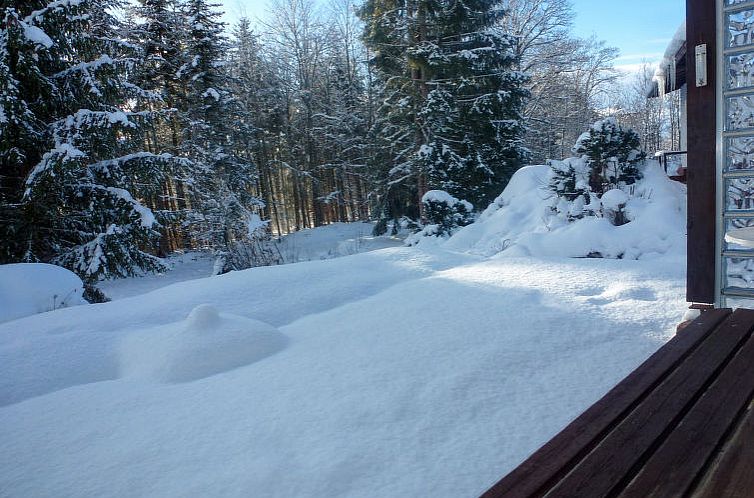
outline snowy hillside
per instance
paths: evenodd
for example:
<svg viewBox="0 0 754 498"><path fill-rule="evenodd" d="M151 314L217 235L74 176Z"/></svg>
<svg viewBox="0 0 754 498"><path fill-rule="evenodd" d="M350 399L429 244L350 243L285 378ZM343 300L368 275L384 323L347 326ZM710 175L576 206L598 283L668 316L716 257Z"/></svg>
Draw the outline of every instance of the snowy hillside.
<svg viewBox="0 0 754 498"><path fill-rule="evenodd" d="M0 324L0 489L9 496L344 496L475 496L516 465L670 338L683 312L683 190L649 169L629 204L634 221L617 228L599 217L558 224L542 185L547 169L533 166L518 172L506 190L475 224L462 229L446 243L384 249L341 258L254 269L176 283L154 291L109 303L58 310ZM597 251L624 259L570 258ZM319 233L310 254L333 237Z"/></svg>

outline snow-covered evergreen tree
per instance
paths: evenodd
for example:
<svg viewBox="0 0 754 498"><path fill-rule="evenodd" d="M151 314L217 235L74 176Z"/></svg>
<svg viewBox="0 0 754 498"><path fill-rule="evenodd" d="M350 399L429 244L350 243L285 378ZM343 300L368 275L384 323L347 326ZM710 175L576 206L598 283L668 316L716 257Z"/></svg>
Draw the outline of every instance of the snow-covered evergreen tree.
<svg viewBox="0 0 754 498"><path fill-rule="evenodd" d="M183 50L186 36L185 20L178 0L140 0L128 10L131 26L128 32L128 41L139 48L140 58L131 72L129 80L144 90L151 93L148 99L140 99L137 104L140 109L150 110L154 115L151 132L147 137L147 146L155 150L169 149L173 152L177 151L181 137L182 124L178 108L186 93L181 81L176 74L185 61Z"/></svg>
<svg viewBox="0 0 754 498"><path fill-rule="evenodd" d="M422 198L426 217L428 222L437 226L435 233L440 236L446 236L451 234L459 228L468 225L474 221L473 214L473 206L467 201L457 199L444 191L438 190L431 190L424 194Z"/></svg>
<svg viewBox="0 0 754 498"><path fill-rule="evenodd" d="M485 205L497 194L527 155L522 144L523 125L521 111L526 92L523 88L525 77L513 70L514 57L511 39L494 28L503 12L496 0L473 0L469 2L453 2L445 0L368 0L360 12L365 24L364 41L375 54L372 61L384 86L378 126L383 140L392 152L392 166L387 175L389 187L406 182L415 184L409 188L417 194L415 204L428 189L441 189L470 200L477 205Z"/></svg>
<svg viewBox="0 0 754 498"><path fill-rule="evenodd" d="M630 221L625 211L626 202L629 196L621 189L636 182L642 176L639 167L646 155L640 150L638 135L632 130L622 128L614 118L606 118L593 124L588 131L581 135L572 149L577 156L560 161L556 160L548 160L551 170L548 188L555 194L553 201L553 211L570 221L587 216L602 216L608 218L614 225L622 225Z"/></svg>
<svg viewBox="0 0 754 498"><path fill-rule="evenodd" d="M140 0L130 4L126 11L128 28L125 33L128 42L137 48L137 59L129 73L129 81L144 90L141 97L136 99L133 105L134 110L150 113L152 119L148 122L143 134L143 148L156 154L184 154L180 146L185 125L185 113L178 108L186 102L186 87L176 74L185 61L184 48L186 36L186 25L180 0ZM183 226L190 208L186 185L192 177L192 161L185 159L169 171L166 179L145 202L152 209L161 225L159 252L164 254L173 250L190 247Z"/></svg>
<svg viewBox="0 0 754 498"><path fill-rule="evenodd" d="M134 61L134 49L117 38L117 21L111 13L122 6L118 0L106 1L78 0L52 2L34 5L24 2L15 9L8 7L3 13L12 21L3 28L2 37L10 48L2 54L7 71L2 84L16 87L25 104L15 106L26 116L24 125L8 122L0 134L7 136L34 131L36 141L17 141L16 146L26 147L19 153L12 153L3 143L2 155L12 163L3 167L19 171L22 179L13 193L16 202L4 203L9 212L2 232L12 232L15 243L4 243L3 258L9 261L51 261L71 268L87 281L103 277L129 275L140 269L159 268L160 262L146 251L156 236L156 219L140 201L159 181L167 165L176 161L173 156L152 154L141 150L141 127L150 114L133 112L127 107L130 101L147 95L125 79Z"/></svg>
<svg viewBox="0 0 754 498"><path fill-rule="evenodd" d="M251 158L239 155L234 143L233 125L243 114L242 104L229 90L231 83L223 61L229 46L217 6L204 0L188 0L184 8L188 32L185 53L186 61L176 74L187 87L185 107L186 125L181 147L196 166L191 186L195 209L191 220L197 237L217 254L219 272L236 268L230 264L233 248L250 234L249 225L258 211L264 204L253 192L258 178Z"/></svg>
<svg viewBox="0 0 754 498"><path fill-rule="evenodd" d="M273 186L276 160L284 142L283 123L283 116L288 110L282 94L282 85L272 65L264 53L259 35L252 31L249 20L244 18L238 22L233 32L233 41L228 66L230 77L230 90L237 101L237 117L233 128L234 134L233 140L238 155L255 164L258 177L257 191L265 206L259 210L263 218L275 218L278 232L282 233L279 204L283 204L282 199L276 199Z"/></svg>
<svg viewBox="0 0 754 498"><path fill-rule="evenodd" d="M130 8L131 19L136 25L129 30L129 41L140 46L142 58L131 79L138 83L142 89L156 92L169 109L175 107L179 92L176 88L180 81L176 77L176 73L183 63L182 46L184 42L183 37L185 27L179 3L175 0L140 0Z"/></svg>
<svg viewBox="0 0 754 498"><path fill-rule="evenodd" d="M590 169L589 184L593 192L600 195L605 191L622 183L628 185L632 184L641 177L638 165L646 156L640 149L640 140L638 134L631 129L625 129L612 117L608 117L593 124L588 131L580 136L573 148L574 153L587 159Z"/></svg>
<svg viewBox="0 0 754 498"><path fill-rule="evenodd" d="M37 27L26 22L18 11L27 5L26 1L5 2L0 33L0 263L17 260L24 251L23 235L30 227L24 226L20 214L20 204L24 189L23 184L25 176L40 159L46 130L45 119L53 110L53 98L56 94L56 88L43 73L39 62L40 50L43 54L53 45L48 36ZM28 9L42 8L44 1L28 2Z"/></svg>
<svg viewBox="0 0 754 498"><path fill-rule="evenodd" d="M548 187L555 195L553 210L564 217L569 221L587 216L598 214L599 210L599 203L597 194L593 193L589 185L589 175L590 169L586 160L582 157L574 157L561 160L552 160L548 161L551 171Z"/></svg>

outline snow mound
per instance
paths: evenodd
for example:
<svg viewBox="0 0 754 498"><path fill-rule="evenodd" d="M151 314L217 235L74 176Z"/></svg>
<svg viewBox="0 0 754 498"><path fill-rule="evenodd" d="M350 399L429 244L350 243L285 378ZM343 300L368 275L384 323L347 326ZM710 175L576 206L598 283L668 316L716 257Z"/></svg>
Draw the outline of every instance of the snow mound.
<svg viewBox="0 0 754 498"><path fill-rule="evenodd" d="M627 203L629 200L629 196L623 191L619 189L611 189L603 194L602 198L600 199L601 203L604 208L616 210Z"/></svg>
<svg viewBox="0 0 754 498"><path fill-rule="evenodd" d="M79 277L69 270L55 265L39 263L18 263L12 264L0 265L0 323L39 313L45 312L76 305L89 304L83 297L83 284Z"/></svg>
<svg viewBox="0 0 754 498"><path fill-rule="evenodd" d="M467 201L457 199L447 192L442 190L430 190L423 195L421 201L424 203L430 203L430 202L446 204L447 206L452 207L459 203L463 205L469 212L473 210L473 205Z"/></svg>
<svg viewBox="0 0 754 498"><path fill-rule="evenodd" d="M276 328L263 322L229 314L220 314L214 306L203 304L194 308L185 320L132 334L123 340L120 350L120 366L122 376L154 380L171 383L193 381L257 362L283 349L287 343L287 338Z"/></svg>
<svg viewBox="0 0 754 498"><path fill-rule="evenodd" d="M551 177L551 168L547 166L528 166L517 171L502 194L484 211L476 222L460 230L443 245L445 249L487 256L513 257L518 256L571 257L600 256L610 258L643 259L667 255L681 258L685 253L685 186L668 179L658 162L648 160L643 169L644 178L632 187L633 195L628 195L624 192L607 192L603 204L626 204L625 210L631 222L621 226L613 226L608 219L590 216L570 222L553 212L554 194L546 189Z"/></svg>

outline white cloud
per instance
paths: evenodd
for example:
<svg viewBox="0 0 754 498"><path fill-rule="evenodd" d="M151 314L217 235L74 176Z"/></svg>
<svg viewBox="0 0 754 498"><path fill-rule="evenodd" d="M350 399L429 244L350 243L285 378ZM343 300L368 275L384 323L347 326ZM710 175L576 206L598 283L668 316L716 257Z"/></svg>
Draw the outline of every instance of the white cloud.
<svg viewBox="0 0 754 498"><path fill-rule="evenodd" d="M613 67L618 70L624 73L630 73L632 74L637 72L648 62L639 62L637 63L618 64ZM654 71L658 64L655 62L653 63L649 63L650 68Z"/></svg>
<svg viewBox="0 0 754 498"><path fill-rule="evenodd" d="M630 60L649 60L647 61L658 60L663 57L663 52L649 52L647 53L635 53L622 55L616 58L615 61Z"/></svg>

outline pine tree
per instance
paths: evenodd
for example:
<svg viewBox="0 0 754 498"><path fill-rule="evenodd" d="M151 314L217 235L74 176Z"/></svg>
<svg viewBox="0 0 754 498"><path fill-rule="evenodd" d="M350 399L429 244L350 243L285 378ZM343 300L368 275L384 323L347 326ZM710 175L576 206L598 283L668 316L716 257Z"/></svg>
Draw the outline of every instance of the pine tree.
<svg viewBox="0 0 754 498"><path fill-rule="evenodd" d="M193 181L192 192L197 208L192 220L201 242L215 251L218 258L217 269L222 272L238 268L233 262L234 247L250 235L249 225L254 215L265 204L253 194L258 179L254 165L248 157L241 157L233 143L234 135L231 125L244 113L241 104L229 91L231 83L223 61L229 46L217 6L204 0L189 0L185 7L188 36L186 51L186 61L177 73L187 87L185 110L187 125L181 147L196 165Z"/></svg>
<svg viewBox="0 0 754 498"><path fill-rule="evenodd" d="M129 81L144 90L143 97L136 99L134 106L135 110L149 113L151 117L143 133L143 148L155 154L184 154L181 145L186 119L185 107L187 90L185 84L176 74L185 62L184 49L186 37L186 25L180 2L176 0L139 0L126 11L128 30L126 34L128 42L139 49L137 53L138 59L129 74ZM160 254L189 247L190 239L185 232L184 223L190 208L187 184L192 177L193 163L185 159L167 172L167 177L151 197L144 200L155 214L162 227L159 249Z"/></svg>
<svg viewBox="0 0 754 498"><path fill-rule="evenodd" d="M167 164L177 161L173 156L152 154L141 150L141 127L150 114L131 112L125 107L130 100L146 97L146 93L125 79L135 60L132 48L117 38L118 23L111 13L122 5L117 1L82 0L75 2L52 2L33 10L26 2L15 11L4 9L25 35L26 42L17 43L21 39L13 27L3 28L3 37L11 48L3 53L8 70L2 84L15 86L24 99L26 122L35 126L18 126L14 123L3 129L2 136L34 132L37 140L33 143L23 140L16 143L28 149L16 154L3 143L2 156L10 159L24 180L12 194L17 201L9 203L11 213L2 231L13 232L16 243L4 243L3 254L10 261L49 261L69 267L87 281L103 277L132 275L135 271L160 267L159 261L146 251L156 236L156 221L150 210L140 202L160 180Z"/></svg>
<svg viewBox="0 0 754 498"><path fill-rule="evenodd" d="M283 115L287 110L282 94L281 84L272 66L265 57L258 35L253 32L248 19L242 18L234 29L233 47L228 66L230 74L230 90L237 100L238 106L238 118L234 127L234 141L238 155L256 164L259 181L257 191L265 206L259 210L263 218L274 218L278 233L283 233L281 221L284 216L279 210L279 202L276 198L275 184L274 180L276 159L282 146Z"/></svg>
<svg viewBox="0 0 754 498"><path fill-rule="evenodd" d="M129 42L139 47L139 60L131 72L129 80L145 91L150 93L147 99L141 99L137 104L138 108L148 110L153 113L150 133L146 137L148 147L154 151L167 149L175 154L180 143L182 123L177 108L180 102L185 99L185 90L176 74L185 61L185 57L182 51L184 44L185 24L178 0L140 0L138 4L132 5L128 12L133 26L127 33Z"/></svg>
<svg viewBox="0 0 754 498"><path fill-rule="evenodd" d="M524 77L513 70L514 58L511 39L495 30L494 25L503 13L495 0L475 0L468 2L453 2L445 0L368 0L360 12L366 25L364 41L376 54L372 61L384 84L384 100L380 120L381 134L394 152L389 183L412 182L418 198L429 189L441 189L483 207L496 196L527 155L522 144L523 124L521 110L526 93L523 87Z"/></svg>
<svg viewBox="0 0 754 498"><path fill-rule="evenodd" d="M573 148L573 152L588 159L590 170L589 182L592 192L601 195L608 186L617 186L621 183L629 185L635 183L641 176L638 165L646 156L640 149L640 140L638 134L631 129L624 129L615 118L609 117L594 123L589 130L580 136Z"/></svg>
<svg viewBox="0 0 754 498"><path fill-rule="evenodd" d="M21 222L20 205L24 189L24 179L41 158L46 129L45 120L53 111L53 102L57 90L50 80L41 72L39 57L44 57L52 42L39 28L24 21L18 9L39 9L45 5L42 1L32 2L7 2L3 11L2 30L0 30L0 263L17 260L24 253L25 247L22 238L29 228Z"/></svg>

